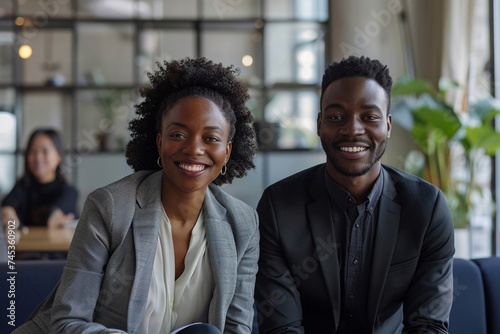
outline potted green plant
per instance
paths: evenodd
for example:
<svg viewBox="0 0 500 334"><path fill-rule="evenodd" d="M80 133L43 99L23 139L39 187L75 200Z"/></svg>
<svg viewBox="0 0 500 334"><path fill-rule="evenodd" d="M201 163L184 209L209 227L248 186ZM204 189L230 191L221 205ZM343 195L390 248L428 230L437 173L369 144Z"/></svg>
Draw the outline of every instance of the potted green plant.
<svg viewBox="0 0 500 334"><path fill-rule="evenodd" d="M115 134L111 131L111 127L115 120L115 113L113 109L113 104L120 99L120 91L113 89L103 89L107 84L100 70L93 70L87 73L87 82L95 87L92 91L92 95L96 104L98 110L101 114L104 121L101 121L99 131L97 135L98 149L100 151L110 151L114 145L110 145L113 141L117 141L119 147L124 147L125 145L121 143L123 139L121 138L114 138Z"/></svg>
<svg viewBox="0 0 500 334"><path fill-rule="evenodd" d="M469 226L471 210L474 204L472 199L475 192L487 200L492 201L491 195L482 193L476 182L477 163L485 156L492 156L500 147L500 133L496 132L493 126L494 117L500 113L500 101L490 97L471 102L465 113L458 113L445 100L448 89L457 85L457 83L446 79L440 79L438 91L428 81L403 77L394 84L392 92L395 101L391 110L394 121L406 129L412 134L418 149L410 152L405 160L404 169L425 179L439 187L445 194L451 211L456 229L463 229ZM452 169L460 162L461 173L457 176Z"/></svg>

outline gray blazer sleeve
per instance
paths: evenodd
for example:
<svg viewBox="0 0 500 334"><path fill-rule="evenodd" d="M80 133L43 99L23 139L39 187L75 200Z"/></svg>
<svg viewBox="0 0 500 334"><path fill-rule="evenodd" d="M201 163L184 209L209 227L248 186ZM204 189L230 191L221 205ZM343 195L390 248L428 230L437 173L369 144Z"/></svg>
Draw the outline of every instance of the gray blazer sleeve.
<svg viewBox="0 0 500 334"><path fill-rule="evenodd" d="M253 216L249 215L253 221L250 226L254 226L251 230L241 254L238 252L237 278L235 291L227 312L224 333L238 334L245 333L251 333L253 321L253 314L254 296L255 280L258 268L257 263L259 255L259 242L258 219L257 213L254 210Z"/></svg>
<svg viewBox="0 0 500 334"><path fill-rule="evenodd" d="M120 217L114 217L113 207L114 205L112 196L104 189L100 189L90 194L85 204L81 218L76 230L63 274L61 278L52 308L51 327L51 333L126 333L119 329L108 329L103 325L93 322L93 315L100 292L101 285L110 250L112 223ZM126 319L123 319L123 329L126 329Z"/></svg>

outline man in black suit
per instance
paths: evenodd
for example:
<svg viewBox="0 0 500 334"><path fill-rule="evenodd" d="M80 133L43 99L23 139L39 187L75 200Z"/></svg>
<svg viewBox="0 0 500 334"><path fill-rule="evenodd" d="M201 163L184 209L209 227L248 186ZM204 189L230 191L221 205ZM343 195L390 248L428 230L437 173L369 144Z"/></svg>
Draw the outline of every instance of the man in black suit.
<svg viewBox="0 0 500 334"><path fill-rule="evenodd" d="M452 301L452 262L454 248L452 219L443 193L432 185L414 176L381 164L380 160L391 132L390 97L392 81L387 68L378 61L363 57L350 57L328 66L323 77L320 106L317 122L317 131L327 158L325 163L293 175L267 188L260 201L257 209L260 217L261 249L256 287L256 303L261 333L447 333L448 319Z"/></svg>

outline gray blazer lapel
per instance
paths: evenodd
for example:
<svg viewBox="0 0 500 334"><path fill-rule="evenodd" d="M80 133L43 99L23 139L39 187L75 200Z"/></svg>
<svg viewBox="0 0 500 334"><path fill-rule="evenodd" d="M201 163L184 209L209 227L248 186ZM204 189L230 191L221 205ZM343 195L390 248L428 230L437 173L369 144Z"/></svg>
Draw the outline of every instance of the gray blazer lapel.
<svg viewBox="0 0 500 334"><path fill-rule="evenodd" d="M394 201L397 195L391 175L382 167L382 171L384 179L384 185L380 202L378 221L374 244L373 257L368 299L368 317L371 324L374 321L385 283L397 237L400 218L400 205Z"/></svg>
<svg viewBox="0 0 500 334"><path fill-rule="evenodd" d="M232 231L230 224L226 220L226 210L217 200L208 188L206 194L203 207L205 220L205 225L213 276L215 283L214 297L210 306L209 315L209 321L218 328L223 328L224 324L225 314L215 314L216 310L225 310L228 308L222 305L229 305L235 290L237 273L236 248Z"/></svg>
<svg viewBox="0 0 500 334"><path fill-rule="evenodd" d="M333 226L329 196L325 185L324 178L325 168L319 168L311 183L310 191L313 201L306 204L306 210L309 224L312 232L312 236L317 250L321 250L321 257L318 251L318 258L330 299L333 311L333 315L335 323L335 328L337 328L340 316L340 303L341 299L340 288L340 273L337 250L338 246L331 247L335 242L335 238Z"/></svg>
<svg viewBox="0 0 500 334"><path fill-rule="evenodd" d="M132 225L134 235L135 259L135 277L129 303L127 327L131 333L135 333L141 321L144 310L146 305L152 271L157 245L161 214L161 195L160 197L163 171L158 171L147 178L137 187L136 208Z"/></svg>

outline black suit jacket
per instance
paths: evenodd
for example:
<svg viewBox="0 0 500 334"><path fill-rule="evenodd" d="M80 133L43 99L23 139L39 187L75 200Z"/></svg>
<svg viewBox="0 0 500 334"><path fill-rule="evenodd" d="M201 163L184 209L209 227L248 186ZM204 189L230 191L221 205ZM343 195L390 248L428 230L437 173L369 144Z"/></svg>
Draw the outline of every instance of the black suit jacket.
<svg viewBox="0 0 500 334"><path fill-rule="evenodd" d="M341 302L339 267L329 198L325 184L325 164L321 164L287 178L267 188L260 201L257 209L260 219L261 249L256 286L256 304L258 312L258 320L261 333L335 333L339 323ZM383 166L384 179L374 244L372 269L368 297L368 320L373 329L372 333L447 333L448 319L453 297L452 259L454 252L453 229L452 219L444 196L440 190L419 178L387 166Z"/></svg>

